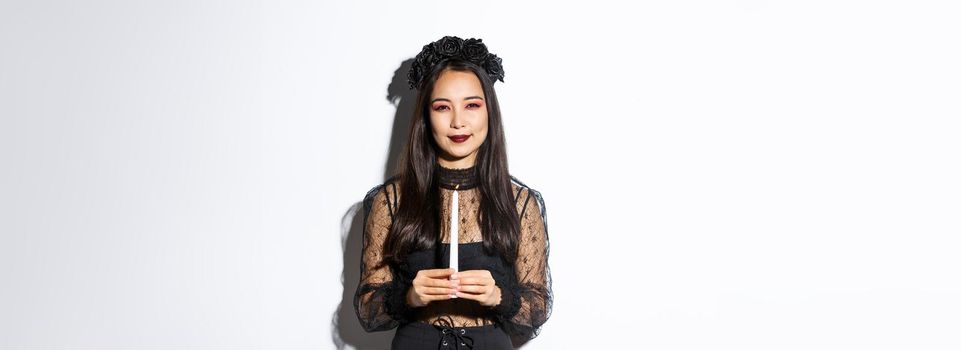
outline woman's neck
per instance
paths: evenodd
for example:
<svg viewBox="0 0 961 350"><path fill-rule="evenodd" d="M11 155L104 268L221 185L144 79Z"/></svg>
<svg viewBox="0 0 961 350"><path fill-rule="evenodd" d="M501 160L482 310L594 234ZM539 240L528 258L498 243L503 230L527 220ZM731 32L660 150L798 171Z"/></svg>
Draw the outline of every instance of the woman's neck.
<svg viewBox="0 0 961 350"><path fill-rule="evenodd" d="M465 156L458 158L452 158L446 154L438 154L436 161L441 166L451 169L462 169L472 167L476 164L478 150L476 150L471 153Z"/></svg>
<svg viewBox="0 0 961 350"><path fill-rule="evenodd" d="M435 169L435 176L437 184L442 188L463 190L473 188L479 185L477 170L476 166L472 165L464 168L454 168L445 166L438 163Z"/></svg>

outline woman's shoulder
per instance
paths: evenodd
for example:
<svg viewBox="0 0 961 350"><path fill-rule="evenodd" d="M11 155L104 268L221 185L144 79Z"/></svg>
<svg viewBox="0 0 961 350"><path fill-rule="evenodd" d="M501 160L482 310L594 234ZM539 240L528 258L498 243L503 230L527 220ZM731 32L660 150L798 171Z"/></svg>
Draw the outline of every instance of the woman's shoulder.
<svg viewBox="0 0 961 350"><path fill-rule="evenodd" d="M374 203L383 203L389 205L397 203L400 191L399 190L399 176L394 175L383 182L375 185L367 191L363 201L365 208L370 209Z"/></svg>
<svg viewBox="0 0 961 350"><path fill-rule="evenodd" d="M513 175L510 175L512 188L514 194L515 202L520 206L526 207L533 199L539 206L543 207L543 198L540 191L533 188Z"/></svg>
<svg viewBox="0 0 961 350"><path fill-rule="evenodd" d="M521 195L529 193L540 194L540 192L533 188L531 186L517 178L516 176L510 174L511 184L512 188L516 196L517 195Z"/></svg>
<svg viewBox="0 0 961 350"><path fill-rule="evenodd" d="M380 191L389 188L392 190L399 189L400 184L399 181L399 175L393 175L382 182L375 185L368 190L368 195L375 194Z"/></svg>

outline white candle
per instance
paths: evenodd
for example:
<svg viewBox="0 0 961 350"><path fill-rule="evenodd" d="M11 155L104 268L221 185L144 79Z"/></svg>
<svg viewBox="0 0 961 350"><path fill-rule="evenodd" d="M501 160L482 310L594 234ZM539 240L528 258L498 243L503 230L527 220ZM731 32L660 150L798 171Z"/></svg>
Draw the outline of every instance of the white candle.
<svg viewBox="0 0 961 350"><path fill-rule="evenodd" d="M456 273L458 270L458 216L459 204L457 187L459 188L458 184L453 191L451 204L450 227L450 248L449 265Z"/></svg>

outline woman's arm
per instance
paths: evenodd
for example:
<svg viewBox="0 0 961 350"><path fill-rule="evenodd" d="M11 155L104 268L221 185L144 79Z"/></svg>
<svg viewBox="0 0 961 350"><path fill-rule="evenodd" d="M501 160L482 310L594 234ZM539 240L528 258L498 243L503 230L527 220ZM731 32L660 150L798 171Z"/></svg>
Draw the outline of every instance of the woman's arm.
<svg viewBox="0 0 961 350"><path fill-rule="evenodd" d="M370 190L364 198L364 226L361 265L361 276L358 288L354 297L354 305L358 318L364 329L368 332L390 330L409 317L410 309L406 303L407 292L411 284L395 271L383 259L383 248L392 223L393 214L396 210L396 187L392 184L381 184Z"/></svg>
<svg viewBox="0 0 961 350"><path fill-rule="evenodd" d="M524 187L517 205L521 213L520 233L517 258L515 264L513 281L498 281L498 286L501 290L501 303L493 308L504 325L507 331L516 337L527 340L537 336L541 327L550 316L553 301L550 272L548 263L549 245L546 223L546 211L543 199L538 191Z"/></svg>

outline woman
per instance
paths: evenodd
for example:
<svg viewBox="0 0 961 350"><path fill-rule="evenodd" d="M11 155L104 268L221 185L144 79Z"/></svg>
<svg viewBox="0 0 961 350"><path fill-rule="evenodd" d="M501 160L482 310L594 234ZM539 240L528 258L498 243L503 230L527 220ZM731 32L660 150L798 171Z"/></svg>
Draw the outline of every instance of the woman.
<svg viewBox="0 0 961 350"><path fill-rule="evenodd" d="M415 59L408 76L411 88L418 88L418 94L401 171L367 193L364 200L365 219L360 284L354 299L354 305L363 327L370 332L397 328L392 344L392 349L512 349L511 340L522 342L536 337L552 310L552 296L544 202L540 194L509 174L501 116L493 85L496 80L504 81L501 59L490 53L480 39L463 39L447 36L425 46ZM457 242L457 271L450 265L451 239Z"/></svg>

